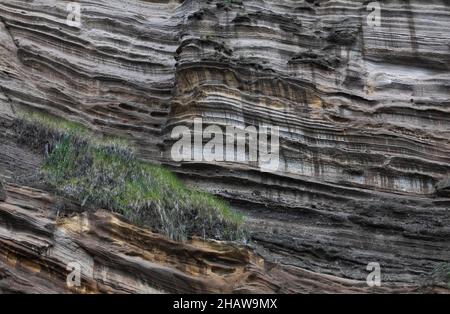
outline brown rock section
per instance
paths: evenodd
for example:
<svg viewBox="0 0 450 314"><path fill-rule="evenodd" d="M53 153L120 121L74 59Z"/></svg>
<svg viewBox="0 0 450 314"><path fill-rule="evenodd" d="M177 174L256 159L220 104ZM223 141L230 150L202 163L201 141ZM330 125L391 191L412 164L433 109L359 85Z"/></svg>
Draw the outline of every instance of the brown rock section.
<svg viewBox="0 0 450 314"><path fill-rule="evenodd" d="M248 248L231 244L195 239L186 243L174 242L166 238L130 224L119 216L103 211L69 214L54 210L55 197L40 190L9 185L7 189L10 196L7 202L0 202L0 293L162 293L271 293L324 292L352 293L365 292L445 292L439 288L421 290L417 287L391 283L380 288L369 289L365 282L350 280L312 272L298 267L270 263ZM67 287L66 280L72 269L67 269L69 262L81 265L81 287Z"/></svg>

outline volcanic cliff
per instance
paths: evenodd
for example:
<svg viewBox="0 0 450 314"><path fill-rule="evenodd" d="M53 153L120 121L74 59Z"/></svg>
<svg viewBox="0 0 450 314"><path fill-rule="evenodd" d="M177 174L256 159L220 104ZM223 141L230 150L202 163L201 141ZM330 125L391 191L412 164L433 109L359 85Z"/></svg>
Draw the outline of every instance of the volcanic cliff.
<svg viewBox="0 0 450 314"><path fill-rule="evenodd" d="M448 293L448 276L439 273L450 261L450 3L444 0L406 0L380 1L380 26L369 23L368 1L344 0L113 0L75 1L81 7L80 26L67 24L69 1L39 0L0 0L0 132L0 275L0 292L227 292L439 292ZM187 185L222 197L245 216L249 237L245 243L207 240L195 237L179 243L100 208L91 208L59 194L41 180L40 169L47 152L44 146L30 146L20 140L16 123L22 111L43 113L83 125L100 136L123 137L132 144L139 160L163 165L177 174ZM264 172L254 163L191 161L175 162L171 157L172 129L183 125L192 129L194 118L202 118L203 124L240 127L270 125L279 127L280 165L276 172ZM67 265L74 261L82 264L82 287L67 287ZM381 287L369 287L366 282L370 262L381 265Z"/></svg>

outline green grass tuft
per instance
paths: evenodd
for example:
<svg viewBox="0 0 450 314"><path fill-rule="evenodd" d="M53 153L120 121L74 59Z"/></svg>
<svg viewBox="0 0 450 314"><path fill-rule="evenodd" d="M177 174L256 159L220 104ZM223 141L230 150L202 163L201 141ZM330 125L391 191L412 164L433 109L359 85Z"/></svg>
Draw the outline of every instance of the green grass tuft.
<svg viewBox="0 0 450 314"><path fill-rule="evenodd" d="M31 131L37 132L40 131L40 133L44 132L53 135L51 140L57 141L57 137L61 137L63 135L69 135L100 145L116 146L124 149L133 150L133 149L129 144L127 140L115 137L107 136L100 136L85 126L80 123L59 118L43 112L39 112L35 111L31 112L27 111L23 111L19 112L19 118L18 122L23 129L30 128L35 128ZM47 137L45 140L49 140Z"/></svg>
<svg viewBox="0 0 450 314"><path fill-rule="evenodd" d="M41 112L34 111L32 112L24 111L19 112L19 117L24 120L32 124L38 124L47 128L70 134L75 134L81 137L94 135L88 128L79 123L58 118L48 114Z"/></svg>
<svg viewBox="0 0 450 314"><path fill-rule="evenodd" d="M99 139L89 130L78 124L41 115L24 116L21 125L32 124L31 130L42 127L46 130L43 134L58 134L53 139L52 149L43 166L43 172L47 181L62 193L78 200L81 204L104 208L122 214L134 223L147 226L176 240L185 240L192 236L198 236L223 240L241 240L245 238L244 217L235 211L223 200L211 194L188 188L169 170L161 166L146 163L137 159L133 151L126 143L112 139Z"/></svg>

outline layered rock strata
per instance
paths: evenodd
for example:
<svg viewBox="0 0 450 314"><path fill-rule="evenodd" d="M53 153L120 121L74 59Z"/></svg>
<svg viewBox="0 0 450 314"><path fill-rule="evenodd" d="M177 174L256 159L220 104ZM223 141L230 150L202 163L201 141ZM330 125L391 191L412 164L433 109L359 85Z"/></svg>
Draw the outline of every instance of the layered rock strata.
<svg viewBox="0 0 450 314"><path fill-rule="evenodd" d="M209 1L81 1L81 27L67 26L66 1L26 1L0 0L0 97L2 121L18 109L38 110L79 122L98 132L127 138L137 147L140 158L169 165L188 183L222 196L247 215L252 236L251 243L266 260L319 273L355 280L365 280L367 263L376 262L382 266L383 282L418 286L441 264L450 262L450 198L447 181L450 175L450 31L450 5L444 1L391 1L381 4L381 26L367 24L367 1L291 1L287 0ZM170 154L172 143L171 132L178 124L192 127L193 119L202 117L204 125L234 126L238 127L271 125L280 127L280 168L275 173L264 173L253 163L173 161ZM24 178L19 185L27 185L27 166L39 163L42 156L29 151L25 166L12 162L20 149L5 136L1 140L4 147L0 160L3 178L11 182L13 177Z"/></svg>
<svg viewBox="0 0 450 314"><path fill-rule="evenodd" d="M313 272L293 266L273 263L264 260L261 256L242 246L217 242L194 239L186 243L173 242L164 237L132 225L119 216L103 211L76 213L77 206L66 200L64 206L55 211L55 197L43 191L11 185L7 187L8 197L6 202L0 202L0 292L5 293L291 293L308 292L361 293L374 292L383 293L446 292L438 287L418 289L414 285L388 284L382 287L369 288L364 281L351 280ZM79 287L70 282L73 270L78 270L81 277Z"/></svg>

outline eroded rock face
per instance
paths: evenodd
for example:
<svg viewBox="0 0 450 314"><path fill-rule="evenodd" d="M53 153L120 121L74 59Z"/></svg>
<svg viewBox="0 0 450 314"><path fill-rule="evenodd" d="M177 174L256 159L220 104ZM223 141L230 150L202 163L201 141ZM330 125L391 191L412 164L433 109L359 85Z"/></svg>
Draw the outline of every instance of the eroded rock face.
<svg viewBox="0 0 450 314"><path fill-rule="evenodd" d="M0 180L0 201L4 201L6 198L6 191L5 191L3 183L1 179Z"/></svg>
<svg viewBox="0 0 450 314"><path fill-rule="evenodd" d="M12 195L8 202L0 202L0 292L7 293L157 293L275 293L324 292L356 293L379 292L445 292L445 289L437 288L419 289L414 285L406 285L399 283L389 283L383 287L371 289L362 281L350 280L312 272L293 266L272 263L264 260L261 256L242 246L217 242L194 239L186 243L179 243L130 224L119 216L103 211L74 213L74 209L54 211L55 197L43 191L15 186L9 186L8 191ZM71 275L74 270L80 270L80 286L75 285ZM70 206L69 200L65 205Z"/></svg>
<svg viewBox="0 0 450 314"><path fill-rule="evenodd" d="M221 1L115 1L78 2L82 5L81 28L66 25L66 2L45 0L32 2L0 0L0 105L2 133L0 155L1 174L10 182L17 177L23 186L31 179L27 169L37 166L43 157L16 145L9 127L15 108L36 109L79 122L99 132L128 138L135 144L142 159L163 163L173 168L186 182L225 197L246 214L252 234L252 244L265 259L352 280L366 280L366 264L376 262L382 266L383 282L416 287L439 265L450 261L450 199L441 183L450 174L450 31L450 4L444 1L391 1L381 4L381 27L368 25L365 1L327 1L249 0L228 4ZM264 173L251 163L174 162L170 155L172 129L180 124L191 127L195 117L202 117L204 125L260 126L266 124L280 126L280 169L274 173ZM25 156L22 164L14 161L17 155Z"/></svg>
<svg viewBox="0 0 450 314"><path fill-rule="evenodd" d="M440 195L449 197L450 195L450 178L446 178L438 182L436 186L436 192Z"/></svg>

